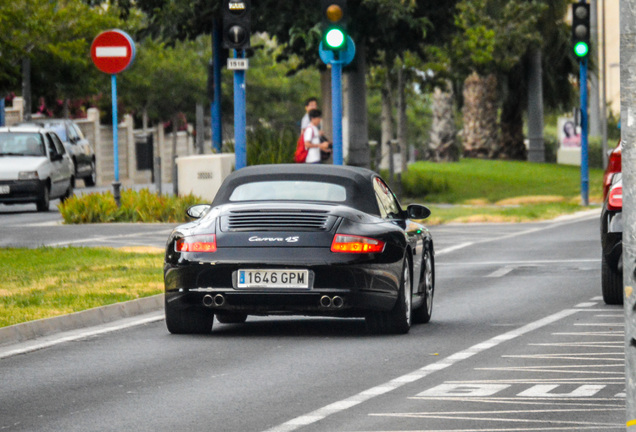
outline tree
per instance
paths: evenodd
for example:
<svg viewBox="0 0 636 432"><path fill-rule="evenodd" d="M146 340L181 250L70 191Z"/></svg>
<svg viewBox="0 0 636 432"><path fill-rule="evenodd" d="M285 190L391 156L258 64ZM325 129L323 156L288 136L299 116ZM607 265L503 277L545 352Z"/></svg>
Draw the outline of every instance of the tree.
<svg viewBox="0 0 636 432"><path fill-rule="evenodd" d="M540 36L537 27L538 17L545 6L536 2L519 2L508 0L462 0L458 5L456 24L458 31L452 42L454 70L461 75L468 76L466 84L470 88L464 92L464 149L465 155L479 157L492 157L507 156L506 150L501 147L496 119L498 107L496 103L500 99L497 93L501 79L518 66L530 44L539 42ZM518 151L512 150L508 154L518 159ZM470 130L470 128L480 128L484 130Z"/></svg>
<svg viewBox="0 0 636 432"><path fill-rule="evenodd" d="M529 73L533 64L533 55L538 49L541 60L544 105L549 109L563 110L569 108L574 98L574 88L571 84L570 77L577 74L577 64L572 54L570 34L570 28L563 20L571 4L569 0L550 1L542 0L539 14L537 18L536 29L541 35L541 39L530 42L518 63L506 73L503 79L504 86L503 91L504 95L501 114L501 142L497 156L513 159L525 159L525 147L523 141L523 115L527 108Z"/></svg>
<svg viewBox="0 0 636 432"><path fill-rule="evenodd" d="M98 75L87 53L97 30L115 27L121 24L115 11L111 9L92 8L78 0L65 0L54 2L46 0L17 0L0 3L0 49L3 61L0 66L0 90L15 89L20 81L20 67L23 59L27 59L31 66L32 93L53 100L87 96L95 91L95 80Z"/></svg>

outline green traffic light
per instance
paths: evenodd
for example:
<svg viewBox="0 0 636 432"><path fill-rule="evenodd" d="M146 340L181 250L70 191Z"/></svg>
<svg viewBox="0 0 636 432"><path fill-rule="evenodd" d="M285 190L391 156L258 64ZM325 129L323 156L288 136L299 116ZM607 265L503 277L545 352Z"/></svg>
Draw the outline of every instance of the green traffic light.
<svg viewBox="0 0 636 432"><path fill-rule="evenodd" d="M574 47L574 51L577 57L586 57L589 51L589 47L587 43L583 42L577 42Z"/></svg>
<svg viewBox="0 0 636 432"><path fill-rule="evenodd" d="M332 28L326 33L325 38L325 43L329 49L339 49L343 47L346 41L346 38L344 33L341 29L337 28Z"/></svg>

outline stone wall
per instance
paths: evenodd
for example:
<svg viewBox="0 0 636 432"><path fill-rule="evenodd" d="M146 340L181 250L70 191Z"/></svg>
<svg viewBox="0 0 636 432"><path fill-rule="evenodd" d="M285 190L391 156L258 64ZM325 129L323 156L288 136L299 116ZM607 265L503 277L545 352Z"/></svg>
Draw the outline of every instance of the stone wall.
<svg viewBox="0 0 636 432"><path fill-rule="evenodd" d="M173 148L173 133L165 134L162 124L144 131L134 129L134 123L131 115L125 115L122 122L118 126L118 146L119 180L123 185L142 184L149 184L152 180L152 173L151 169L137 170L137 147L134 140L151 133L153 137L153 156L161 158L161 178L163 183L171 183L173 172L172 166ZM113 127L99 124L100 112L95 108L89 108L86 119L78 119L74 120L93 147L96 155L97 185L102 186L109 186L114 180ZM194 139L191 133L182 131L177 133L176 152L177 156L187 156L195 154ZM5 109L6 124L9 126L21 122L23 118L23 109L24 103L21 97L16 97L13 101L13 106ZM208 142L205 146L207 153L211 153L211 146Z"/></svg>

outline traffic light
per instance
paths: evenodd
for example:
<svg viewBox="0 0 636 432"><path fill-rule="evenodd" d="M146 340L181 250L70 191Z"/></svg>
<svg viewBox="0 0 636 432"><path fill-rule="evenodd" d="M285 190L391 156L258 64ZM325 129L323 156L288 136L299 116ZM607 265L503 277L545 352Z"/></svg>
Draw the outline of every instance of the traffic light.
<svg viewBox="0 0 636 432"><path fill-rule="evenodd" d="M346 50L347 45L347 31L346 27L347 15L346 0L321 0L322 12L322 39L325 49L336 51Z"/></svg>
<svg viewBox="0 0 636 432"><path fill-rule="evenodd" d="M588 56L590 49L590 5L584 1L572 4L572 39L574 52L578 59L582 60Z"/></svg>
<svg viewBox="0 0 636 432"><path fill-rule="evenodd" d="M223 11L222 15L223 23L223 47L228 49L243 50L250 47L250 20L251 0L223 0Z"/></svg>

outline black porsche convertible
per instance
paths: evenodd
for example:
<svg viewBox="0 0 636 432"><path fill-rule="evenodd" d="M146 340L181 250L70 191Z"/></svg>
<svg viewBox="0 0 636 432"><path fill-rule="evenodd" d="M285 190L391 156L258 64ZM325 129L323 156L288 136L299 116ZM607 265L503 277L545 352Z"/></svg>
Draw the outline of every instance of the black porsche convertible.
<svg viewBox="0 0 636 432"><path fill-rule="evenodd" d="M215 315L220 323L243 323L249 315L294 315L348 317L364 317L370 333L408 333L412 323L426 323L431 319L435 277L433 240L427 228L416 221L427 218L431 211L422 205L412 204L404 211L386 183L375 172L358 167L302 164L253 166L236 171L226 178L211 205L197 205L187 210L194 221L174 228L167 242L164 270L166 323L169 331L178 334L211 332Z"/></svg>

